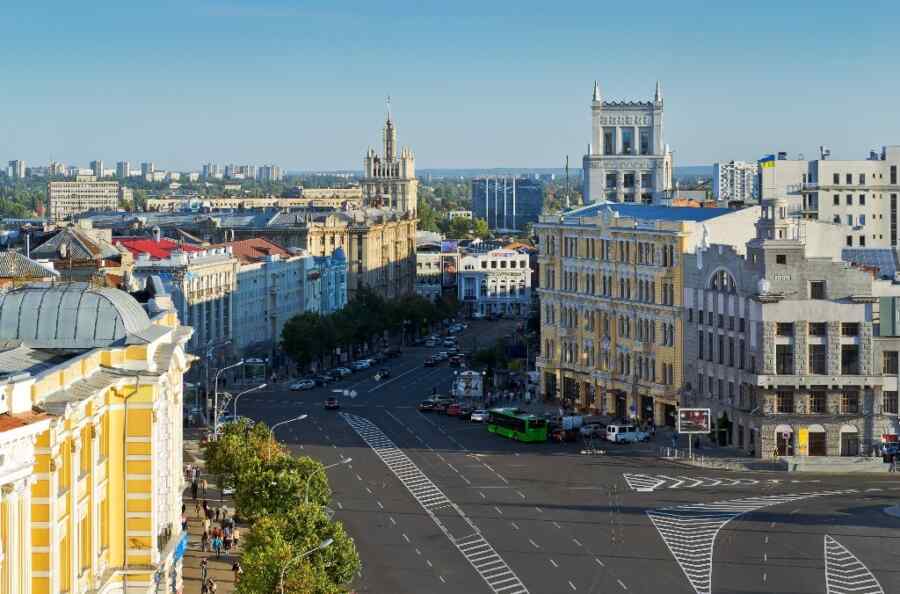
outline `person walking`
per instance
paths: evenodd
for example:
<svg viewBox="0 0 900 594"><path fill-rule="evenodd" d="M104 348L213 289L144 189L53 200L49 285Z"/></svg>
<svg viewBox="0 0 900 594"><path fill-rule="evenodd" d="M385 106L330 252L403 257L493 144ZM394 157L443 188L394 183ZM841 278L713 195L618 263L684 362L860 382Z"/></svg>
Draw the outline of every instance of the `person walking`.
<svg viewBox="0 0 900 594"><path fill-rule="evenodd" d="M200 501L195 499L194 507L195 511L195 516L199 519L200 515L202 507Z"/></svg>
<svg viewBox="0 0 900 594"><path fill-rule="evenodd" d="M208 594L216 594L217 590L217 585L213 578L209 577L207 583L207 590Z"/></svg>
<svg viewBox="0 0 900 594"><path fill-rule="evenodd" d="M235 524L232 535L234 548L237 549L239 545L240 541L240 531L239 527Z"/></svg>
<svg viewBox="0 0 900 594"><path fill-rule="evenodd" d="M243 573L243 570L238 560L235 560L231 568L234 575L234 584L238 584Z"/></svg>
<svg viewBox="0 0 900 594"><path fill-rule="evenodd" d="M220 559L221 554L223 546L223 541L221 537L218 533L215 533L212 541L213 549L216 555L216 560Z"/></svg>
<svg viewBox="0 0 900 594"><path fill-rule="evenodd" d="M889 472L896 472L897 462L897 453L891 453L890 456L890 463Z"/></svg>
<svg viewBox="0 0 900 594"><path fill-rule="evenodd" d="M204 512L204 515L208 518L210 517L210 513L208 501L204 499L202 503L202 507Z"/></svg>
<svg viewBox="0 0 900 594"><path fill-rule="evenodd" d="M201 478L200 481L200 488L201 496L206 497L208 486L208 482L206 478Z"/></svg>
<svg viewBox="0 0 900 594"><path fill-rule="evenodd" d="M208 578L208 559L204 557L200 562L201 582L204 585Z"/></svg>
<svg viewBox="0 0 900 594"><path fill-rule="evenodd" d="M204 530L201 536L201 552L207 552L209 549L209 544L210 536L208 531Z"/></svg>
<svg viewBox="0 0 900 594"><path fill-rule="evenodd" d="M192 499L196 501L198 499L199 485L198 481L194 479L191 483L191 487Z"/></svg>
<svg viewBox="0 0 900 594"><path fill-rule="evenodd" d="M224 535L223 539L224 545L224 550L226 554L230 551L232 542L232 529L227 525L224 529Z"/></svg>

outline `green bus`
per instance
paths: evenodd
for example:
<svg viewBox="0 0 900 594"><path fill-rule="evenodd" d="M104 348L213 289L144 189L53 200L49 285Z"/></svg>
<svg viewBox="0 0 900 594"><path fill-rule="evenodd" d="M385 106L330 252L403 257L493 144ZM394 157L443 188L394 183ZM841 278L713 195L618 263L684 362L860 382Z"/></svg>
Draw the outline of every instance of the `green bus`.
<svg viewBox="0 0 900 594"><path fill-rule="evenodd" d="M546 420L529 413L525 413L515 408L497 408L490 410L490 419L488 423L488 431L514 440L526 442L543 442L548 440L548 425Z"/></svg>

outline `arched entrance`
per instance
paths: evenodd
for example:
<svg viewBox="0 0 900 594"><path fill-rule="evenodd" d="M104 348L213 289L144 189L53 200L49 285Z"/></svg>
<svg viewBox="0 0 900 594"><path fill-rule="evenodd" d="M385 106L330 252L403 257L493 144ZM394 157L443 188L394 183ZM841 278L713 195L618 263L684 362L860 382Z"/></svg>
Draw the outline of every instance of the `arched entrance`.
<svg viewBox="0 0 900 594"><path fill-rule="evenodd" d="M776 443L775 452L778 456L794 456L793 429L788 425L778 425L775 430L775 439Z"/></svg>
<svg viewBox="0 0 900 594"><path fill-rule="evenodd" d="M855 426L846 424L841 427L841 456L858 456L860 452L860 445L858 431Z"/></svg>
<svg viewBox="0 0 900 594"><path fill-rule="evenodd" d="M825 429L822 425L816 424L808 426L808 456L827 456L827 434Z"/></svg>
<svg viewBox="0 0 900 594"><path fill-rule="evenodd" d="M731 444L732 434L732 422L728 417L727 413L723 411L716 421L716 439L719 446L727 446Z"/></svg>

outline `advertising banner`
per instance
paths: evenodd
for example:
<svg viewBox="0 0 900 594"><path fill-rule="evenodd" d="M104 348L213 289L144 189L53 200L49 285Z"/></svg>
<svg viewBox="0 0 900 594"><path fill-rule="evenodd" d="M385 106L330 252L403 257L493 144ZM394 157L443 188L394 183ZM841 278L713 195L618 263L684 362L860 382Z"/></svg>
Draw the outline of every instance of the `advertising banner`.
<svg viewBox="0 0 900 594"><path fill-rule="evenodd" d="M711 430L711 418L710 409L706 408L680 408L678 411L678 433L693 434L709 433Z"/></svg>
<svg viewBox="0 0 900 594"><path fill-rule="evenodd" d="M442 255L442 286L445 288L452 288L457 286L457 272L458 268L457 257L456 255Z"/></svg>

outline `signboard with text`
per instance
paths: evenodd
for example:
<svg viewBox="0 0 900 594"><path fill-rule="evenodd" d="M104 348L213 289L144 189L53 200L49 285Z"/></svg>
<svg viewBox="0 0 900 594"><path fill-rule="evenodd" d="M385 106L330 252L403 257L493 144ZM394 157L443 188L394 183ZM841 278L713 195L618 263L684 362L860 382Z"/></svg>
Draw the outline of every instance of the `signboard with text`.
<svg viewBox="0 0 900 594"><path fill-rule="evenodd" d="M711 430L711 418L710 409L706 408L680 408L678 411L678 425L677 429L678 433L691 434L709 433Z"/></svg>

